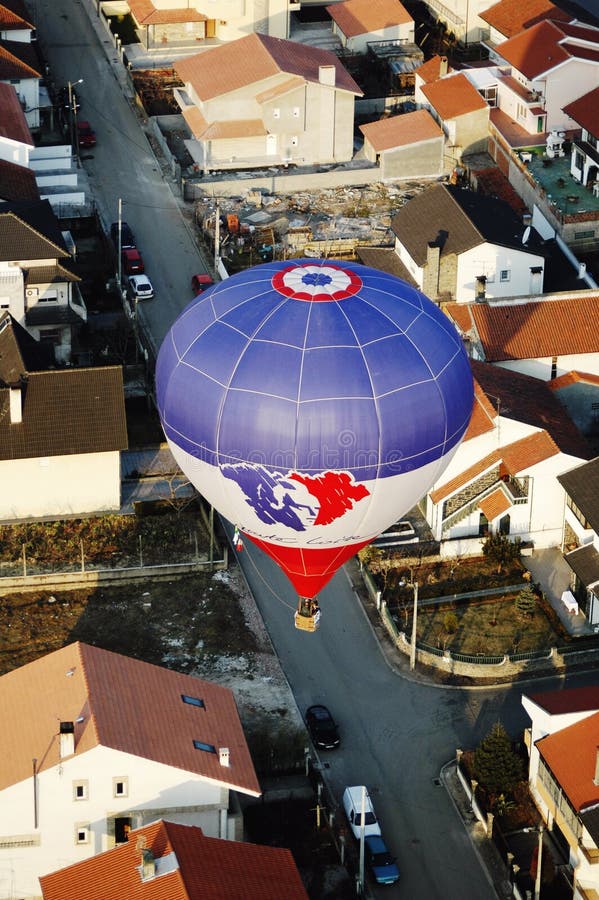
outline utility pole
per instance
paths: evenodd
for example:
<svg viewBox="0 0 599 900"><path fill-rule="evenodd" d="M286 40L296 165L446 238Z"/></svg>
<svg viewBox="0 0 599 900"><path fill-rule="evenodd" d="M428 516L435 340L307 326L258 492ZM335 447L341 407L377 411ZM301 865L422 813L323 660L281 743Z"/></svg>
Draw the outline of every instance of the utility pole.
<svg viewBox="0 0 599 900"><path fill-rule="evenodd" d="M119 197L118 202L118 235L117 246L118 286L119 294L121 293L122 275L122 202L122 198Z"/></svg>
<svg viewBox="0 0 599 900"><path fill-rule="evenodd" d="M359 875L358 882L359 896L363 897L364 881L364 860L365 838L365 808L366 804L365 800L366 794L366 787L362 784L361 795L361 807L360 830L359 866Z"/></svg>
<svg viewBox="0 0 599 900"><path fill-rule="evenodd" d="M416 647L417 625L417 615L418 593L418 583L413 581L412 585L414 594L413 609L412 633L410 655L410 670L414 670L416 663Z"/></svg>
<svg viewBox="0 0 599 900"><path fill-rule="evenodd" d="M83 83L83 79L81 78L75 82L67 81L68 91L69 122L70 130L70 142L72 149L75 142L76 122L76 95L73 89L76 85ZM78 147L78 141L77 139L76 154L77 165L79 166Z"/></svg>
<svg viewBox="0 0 599 900"><path fill-rule="evenodd" d="M215 216L214 243L214 267L216 275L218 275L219 266L220 236L220 209L219 198L216 199Z"/></svg>
<svg viewBox="0 0 599 900"><path fill-rule="evenodd" d="M534 900L540 900L541 878L542 862L543 840L543 832L544 830L543 825L540 825L538 831L538 850L537 865L534 892Z"/></svg>

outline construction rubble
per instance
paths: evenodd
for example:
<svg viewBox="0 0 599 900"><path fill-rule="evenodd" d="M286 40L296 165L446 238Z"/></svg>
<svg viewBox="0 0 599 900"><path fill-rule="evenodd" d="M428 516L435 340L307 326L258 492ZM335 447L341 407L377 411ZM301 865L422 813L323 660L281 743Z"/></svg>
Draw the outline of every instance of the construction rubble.
<svg viewBox="0 0 599 900"><path fill-rule="evenodd" d="M247 192L241 197L206 198L196 201L195 212L196 224L213 247L216 235L222 259L250 256L250 263L291 257L338 258L354 259L358 248L366 246L391 247L395 241L390 222L398 209L425 188L425 184L410 182L400 186L378 184L365 187L334 188L318 191L301 191L288 195L272 195L258 190ZM218 228L214 224L218 216Z"/></svg>

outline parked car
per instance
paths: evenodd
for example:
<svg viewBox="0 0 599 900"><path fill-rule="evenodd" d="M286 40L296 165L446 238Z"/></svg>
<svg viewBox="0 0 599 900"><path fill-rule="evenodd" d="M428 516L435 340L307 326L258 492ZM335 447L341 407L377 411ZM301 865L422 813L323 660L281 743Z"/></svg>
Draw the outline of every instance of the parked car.
<svg viewBox="0 0 599 900"><path fill-rule="evenodd" d="M399 871L395 859L390 853L382 837L378 835L365 836L364 847L364 851L366 864L370 870L376 882L380 884L393 884L399 880Z"/></svg>
<svg viewBox="0 0 599 900"><path fill-rule="evenodd" d="M125 275L142 274L145 270L144 263L140 251L135 248L129 248L122 251L122 268Z"/></svg>
<svg viewBox="0 0 599 900"><path fill-rule="evenodd" d="M193 274L191 281L191 286L196 296L200 294L214 283L212 277L207 274Z"/></svg>
<svg viewBox="0 0 599 900"><path fill-rule="evenodd" d="M311 706L307 709L305 718L307 727L315 747L322 749L333 749L339 746L340 742L337 725L334 720L330 712L326 706L320 704Z"/></svg>
<svg viewBox="0 0 599 900"><path fill-rule="evenodd" d="M121 250L135 248L136 244L133 232L126 222L122 221L121 223ZM119 241L119 222L113 222L110 227L110 235L114 246L118 251Z"/></svg>
<svg viewBox="0 0 599 900"><path fill-rule="evenodd" d="M356 839L360 838L362 830L362 786L352 786L346 788L343 794L343 807L353 834ZM381 832L375 812L367 790L364 789L365 794L364 801L364 831L365 837L373 835L376 836L381 836Z"/></svg>
<svg viewBox="0 0 599 900"><path fill-rule="evenodd" d="M134 275L129 277L128 280L131 292L134 299L151 299L154 295L153 287L148 277L145 275Z"/></svg>
<svg viewBox="0 0 599 900"><path fill-rule="evenodd" d="M79 121L77 124L77 134L79 146L85 148L94 147L96 144L96 135L89 122L85 121Z"/></svg>

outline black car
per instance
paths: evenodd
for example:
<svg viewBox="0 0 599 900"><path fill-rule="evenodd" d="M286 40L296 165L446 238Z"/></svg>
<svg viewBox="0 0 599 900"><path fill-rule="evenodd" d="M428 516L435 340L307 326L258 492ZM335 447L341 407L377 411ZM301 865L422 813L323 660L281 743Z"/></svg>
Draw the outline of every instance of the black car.
<svg viewBox="0 0 599 900"><path fill-rule="evenodd" d="M322 749L333 749L339 746L340 741L337 726L331 715L327 707L323 705L313 705L306 710L306 724L315 747Z"/></svg>
<svg viewBox="0 0 599 900"><path fill-rule="evenodd" d="M125 221L120 222L121 228L121 250L136 248L135 238L131 229ZM110 230L111 239L116 249L118 250L119 238L119 222L111 223Z"/></svg>

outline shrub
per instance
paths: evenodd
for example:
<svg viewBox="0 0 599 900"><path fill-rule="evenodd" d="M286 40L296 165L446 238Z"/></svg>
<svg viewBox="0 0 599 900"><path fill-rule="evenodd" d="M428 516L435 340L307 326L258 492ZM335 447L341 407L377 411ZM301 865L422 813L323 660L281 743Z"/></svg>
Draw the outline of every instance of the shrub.
<svg viewBox="0 0 599 900"><path fill-rule="evenodd" d="M445 631L449 634L454 634L458 629L459 622L456 613L452 611L448 611L444 616L443 623L443 627Z"/></svg>
<svg viewBox="0 0 599 900"><path fill-rule="evenodd" d="M506 795L512 793L517 784L523 779L524 769L522 759L514 752L509 738L502 724L497 722L476 750L474 760L474 769L476 777L482 786L492 795L497 796L501 794Z"/></svg>
<svg viewBox="0 0 599 900"><path fill-rule="evenodd" d="M537 607L538 599L535 590L529 585L521 590L515 601L515 606L520 616L530 618L533 616Z"/></svg>

